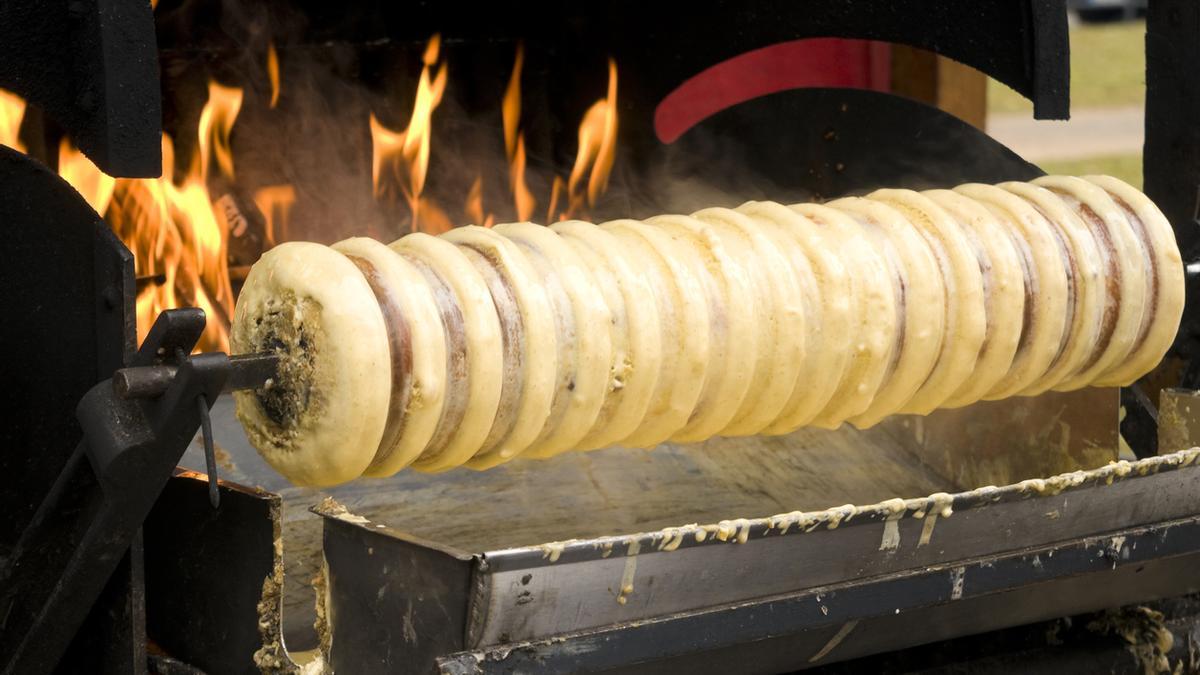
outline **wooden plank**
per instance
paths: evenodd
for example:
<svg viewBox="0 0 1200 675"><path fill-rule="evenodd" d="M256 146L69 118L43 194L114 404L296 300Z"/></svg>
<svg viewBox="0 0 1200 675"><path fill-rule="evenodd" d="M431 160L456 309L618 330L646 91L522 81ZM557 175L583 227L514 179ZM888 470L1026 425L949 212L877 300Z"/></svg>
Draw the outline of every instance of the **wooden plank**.
<svg viewBox="0 0 1200 675"><path fill-rule="evenodd" d="M901 45L892 45L892 92L933 105L981 129L986 127L986 96L987 76L971 67L929 51Z"/></svg>

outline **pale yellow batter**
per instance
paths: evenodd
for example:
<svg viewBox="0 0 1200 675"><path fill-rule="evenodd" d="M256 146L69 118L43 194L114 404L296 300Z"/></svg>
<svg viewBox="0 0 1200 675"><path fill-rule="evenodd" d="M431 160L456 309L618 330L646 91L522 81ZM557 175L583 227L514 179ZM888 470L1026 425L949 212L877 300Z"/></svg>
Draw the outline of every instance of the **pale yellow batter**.
<svg viewBox="0 0 1200 675"><path fill-rule="evenodd" d="M749 202L739 207L593 225L576 221L545 227L528 223L455 229L439 237L413 233L389 246L356 238L328 247L303 243L278 245L253 267L240 296L231 337L235 351L281 353L279 376L262 389L237 394L238 414L252 442L272 465L298 484L333 485L362 475L385 476L408 466L427 471L491 467L519 456L539 458L615 444L649 448L664 441L695 442L714 436L785 433L801 426L872 425L889 415L968 405L978 400L1132 382L1156 366L1174 338L1183 308L1183 267L1170 225L1144 194L1110 177L1046 177L1031 183L959 186L953 190L883 190L822 205Z"/></svg>

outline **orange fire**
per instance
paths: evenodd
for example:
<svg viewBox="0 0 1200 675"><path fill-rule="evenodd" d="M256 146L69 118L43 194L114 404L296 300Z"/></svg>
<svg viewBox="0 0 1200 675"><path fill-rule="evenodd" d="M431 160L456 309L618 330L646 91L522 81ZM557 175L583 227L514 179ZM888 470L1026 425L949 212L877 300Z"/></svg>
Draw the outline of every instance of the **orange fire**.
<svg viewBox="0 0 1200 675"><path fill-rule="evenodd" d="M268 46L267 59L267 71L271 89L271 94L269 106L272 110L277 106L280 93L280 69L278 57L274 44L270 43Z"/></svg>
<svg viewBox="0 0 1200 675"><path fill-rule="evenodd" d="M233 178L234 170L229 142L230 132L240 108L242 90L209 83L210 98L200 114L198 145L201 151L181 181L174 180L174 149L170 136L163 136L163 175L156 179L114 179L106 175L65 139L59 149L59 174L77 189L97 212L103 213L116 234L134 254L136 275L151 282L139 290L136 306L139 341L144 338L159 312L184 305L203 308L209 318L197 349L228 351L228 327L232 314L234 298L229 276L227 244L231 218L209 194L206 177L212 156L222 176Z"/></svg>
<svg viewBox="0 0 1200 675"><path fill-rule="evenodd" d="M502 114L506 152L510 168L510 188L513 194L515 209L519 220L528 220L536 207L536 201L526 182L526 154L524 133L519 128L521 109L521 73L523 65L523 46L518 46L512 72L502 104Z"/></svg>
<svg viewBox="0 0 1200 675"><path fill-rule="evenodd" d="M230 140L230 133L241 106L243 95L243 89L225 87L211 80L208 85L209 99L201 113L198 128L200 171L205 178L209 175L209 159L214 156L222 175L231 179L235 178Z"/></svg>
<svg viewBox="0 0 1200 675"><path fill-rule="evenodd" d="M579 128L577 155L567 183L568 210L562 218L569 218L581 211L585 197L588 206L594 206L597 198L605 191L615 158L617 123L617 71L615 62L610 59L607 97L596 102L588 109ZM582 179L588 173L586 189Z"/></svg>
<svg viewBox="0 0 1200 675"><path fill-rule="evenodd" d="M477 224L486 227L490 227L494 225L494 215L490 213L485 214L483 203L483 180L482 175L478 175L471 186L464 207L464 211L473 224Z"/></svg>
<svg viewBox="0 0 1200 675"><path fill-rule="evenodd" d="M137 321L140 342L161 310L183 306L200 306L210 318L197 349L228 351L228 329L234 303L229 264L229 239L244 236L254 221L234 188L235 172L231 135L243 102L243 90L209 82L209 97L200 114L197 130L197 151L182 176L176 176L173 139L163 135L163 175L156 179L115 179L105 174L65 138L59 147L58 171L109 224L134 255L138 278ZM425 191L432 146L431 118L441 102L448 83L447 65L440 57L440 38L436 35L427 43L409 125L401 133L385 127L372 113L369 120L373 144L372 178L375 197L382 202L402 196L411 210L414 230L438 234L453 227L452 219ZM569 174L551 176L547 221L577 217L586 212L606 189L615 156L617 128L617 68L610 59L607 94L588 109L579 125L577 154ZM522 125L521 77L524 63L523 49L518 47L501 107L510 192L517 219L528 220L539 205L527 180L526 130ZM253 203L261 217L264 249L290 239L289 220L298 195L292 185L282 184L262 186L253 192ZM17 138L27 103L19 97L0 90L0 143L25 151ZM461 210L471 222L490 227L497 218L484 205L485 174L479 173L469 188ZM279 102L279 58L272 44L267 53L267 71L271 86L271 108ZM222 186L220 192L210 193L209 185Z"/></svg>
<svg viewBox="0 0 1200 675"><path fill-rule="evenodd" d="M430 202L422 199L431 151L431 121L433 112L441 102L447 84L448 72L445 62L438 66L436 75L430 75L439 61L440 35L434 35L430 40L424 53L422 70L409 124L405 131L397 132L386 127L372 114L369 118L373 144L373 162L372 175L376 198L389 195L392 185L397 185L410 205L413 230L435 233L449 229L451 223L444 213Z"/></svg>
<svg viewBox="0 0 1200 675"><path fill-rule="evenodd" d="M26 152L25 146L19 141L19 132L26 105L25 101L21 98L4 90L0 90L0 144L8 146L20 152Z"/></svg>
<svg viewBox="0 0 1200 675"><path fill-rule="evenodd" d="M65 137L60 144L58 159L58 170L61 177L74 187L95 211L100 214L105 213L111 201L116 183L115 179L102 172L95 164L71 144Z"/></svg>
<svg viewBox="0 0 1200 675"><path fill-rule="evenodd" d="M264 187L255 192L253 198L256 205L263 217L265 225L264 242L265 248L269 248L289 239L287 228L291 209L296 199L295 189L290 185L284 184Z"/></svg>

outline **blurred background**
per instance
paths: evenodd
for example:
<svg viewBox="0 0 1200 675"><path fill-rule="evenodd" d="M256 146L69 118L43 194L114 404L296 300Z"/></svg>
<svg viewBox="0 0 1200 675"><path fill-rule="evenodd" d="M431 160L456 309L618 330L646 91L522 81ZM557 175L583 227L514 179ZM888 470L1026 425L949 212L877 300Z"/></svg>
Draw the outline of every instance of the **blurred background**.
<svg viewBox="0 0 1200 675"><path fill-rule="evenodd" d="M1039 121L1032 119L1030 102L999 82L989 79L987 93L987 129L989 133L1021 155L1050 173L1078 174L1101 173L1116 176L1138 187L1142 186L1143 111L1145 90L1144 19L1145 0L1073 0L1071 18L1071 119L1067 121Z"/></svg>

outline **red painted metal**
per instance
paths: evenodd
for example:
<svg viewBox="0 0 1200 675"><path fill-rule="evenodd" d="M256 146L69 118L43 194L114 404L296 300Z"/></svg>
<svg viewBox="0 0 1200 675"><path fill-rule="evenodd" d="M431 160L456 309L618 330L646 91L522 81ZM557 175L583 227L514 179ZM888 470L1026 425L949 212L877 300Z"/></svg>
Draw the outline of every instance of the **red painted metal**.
<svg viewBox="0 0 1200 675"><path fill-rule="evenodd" d="M791 89L811 87L836 87L888 91L890 86L890 44L876 41L829 38L810 38L780 43L741 54L714 65L689 78L664 98L656 108L654 122L656 134L662 143L672 143L695 124L731 106L765 95Z"/></svg>

